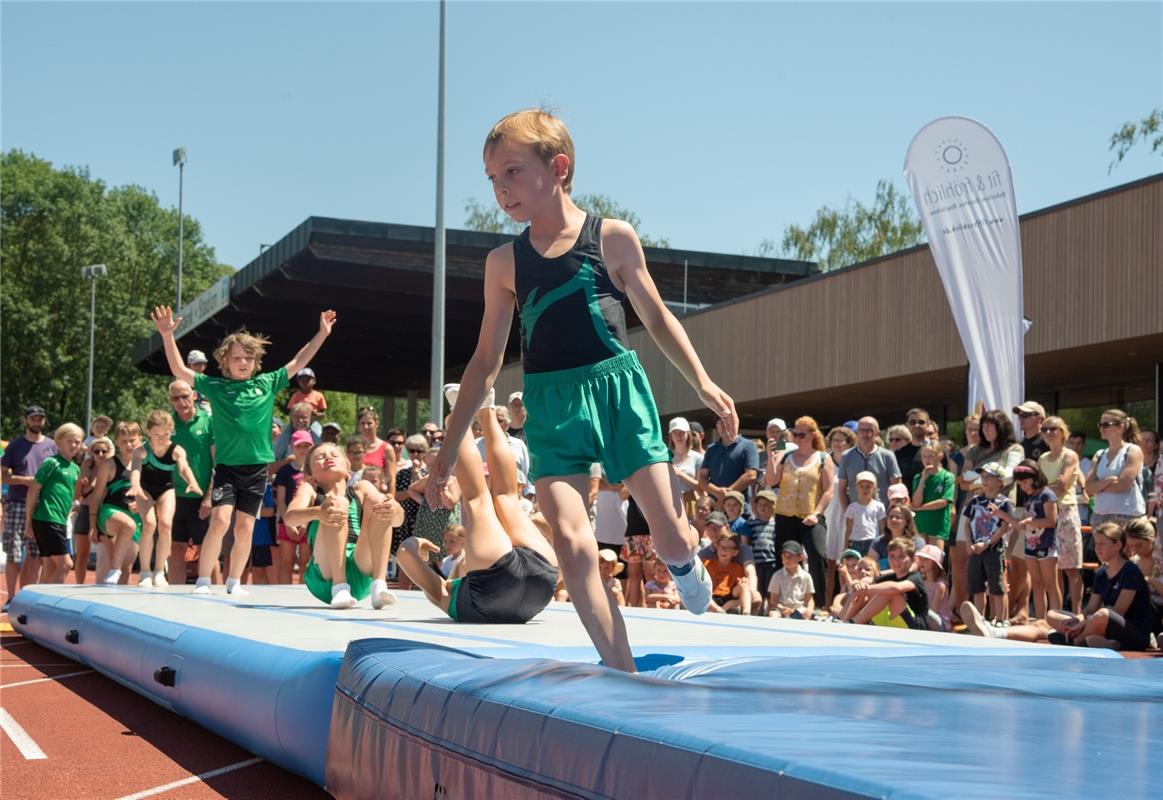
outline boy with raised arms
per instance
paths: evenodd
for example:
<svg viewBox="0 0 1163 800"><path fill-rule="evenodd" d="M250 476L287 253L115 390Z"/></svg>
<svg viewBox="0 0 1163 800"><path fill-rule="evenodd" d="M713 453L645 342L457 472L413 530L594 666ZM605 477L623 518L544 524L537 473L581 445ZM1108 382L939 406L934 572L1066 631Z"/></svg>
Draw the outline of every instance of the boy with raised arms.
<svg viewBox="0 0 1163 800"><path fill-rule="evenodd" d="M337 317L333 309L321 312L318 332L286 365L268 373L260 373L261 361L270 340L242 330L228 335L213 353L223 377L212 377L192 371L183 363L174 334L181 321L168 306L158 306L151 315L164 344L168 363L174 377L184 381L209 399L214 410L211 420L216 448L211 498L212 509L209 527L199 557L199 575L194 593L209 595L213 568L217 562L232 513L235 517L234 542L225 584L228 594L245 595L239 582L250 554L254 524L260 512L267 478L267 465L274 460L271 432L275 394L288 385L288 377L306 367L330 334Z"/></svg>
<svg viewBox="0 0 1163 800"><path fill-rule="evenodd" d="M631 224L590 215L575 205L570 196L574 171L574 147L564 123L544 110L528 109L505 116L487 135L483 153L486 173L502 211L529 227L515 240L490 252L485 265L485 310L477 348L460 381L460 399L449 420L446 433L450 441L462 440L501 367L515 307L519 311L524 381L522 400L529 413L524 430L531 455L531 474L541 509L552 528L554 546L569 595L605 665L632 672L634 665L623 619L604 592L598 569L597 544L587 511L590 464L601 462L611 483L625 482L645 516L658 557L669 566L686 608L699 615L709 608L712 586L705 568L695 555L697 536L687 520L673 485L669 454L647 378L627 340L623 301L627 297L655 342L734 437L739 426L732 399L707 375L682 326L665 306L648 271L640 241ZM434 501L454 469L457 453L444 447L433 465L428 491Z"/></svg>

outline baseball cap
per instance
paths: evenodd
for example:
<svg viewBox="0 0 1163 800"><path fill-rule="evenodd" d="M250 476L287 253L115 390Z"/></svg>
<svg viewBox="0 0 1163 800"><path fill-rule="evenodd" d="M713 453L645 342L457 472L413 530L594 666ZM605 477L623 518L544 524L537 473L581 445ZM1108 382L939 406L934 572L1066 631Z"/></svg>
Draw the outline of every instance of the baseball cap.
<svg viewBox="0 0 1163 800"><path fill-rule="evenodd" d="M804 551L802 545L793 540L787 542L782 546L781 551L782 552L790 553L794 555L802 555Z"/></svg>
<svg viewBox="0 0 1163 800"><path fill-rule="evenodd" d="M1026 401L1021 404L1013 407L1013 413L1033 413L1045 418L1046 414L1044 407L1039 403L1032 401Z"/></svg>
<svg viewBox="0 0 1163 800"><path fill-rule="evenodd" d="M46 413L43 407L33 404L35 405L29 405L25 410L25 417L38 416L46 416Z"/></svg>
<svg viewBox="0 0 1163 800"><path fill-rule="evenodd" d="M338 431L342 431L342 428L340 424L336 422L327 422L321 427L324 429L334 429Z"/></svg>
<svg viewBox="0 0 1163 800"><path fill-rule="evenodd" d="M190 350L187 356L187 364L191 365L193 364L208 363L208 360L205 354L201 350Z"/></svg>
<svg viewBox="0 0 1163 800"><path fill-rule="evenodd" d="M908 498L910 494L907 488L902 484L895 484L888 487L887 495L890 500L899 497Z"/></svg>
<svg viewBox="0 0 1163 800"><path fill-rule="evenodd" d="M765 499L774 504L778 501L777 495L773 492L769 490L761 490L754 495L755 499Z"/></svg>
<svg viewBox="0 0 1163 800"><path fill-rule="evenodd" d="M978 472L982 478L987 476L999 479L1005 482L1009 477L1009 473L1002 464L993 462L985 464L978 468Z"/></svg>
<svg viewBox="0 0 1163 800"><path fill-rule="evenodd" d="M916 552L916 556L920 558L925 558L935 563L940 571L944 572L943 562L944 556L943 552L937 547L931 544L926 544Z"/></svg>
<svg viewBox="0 0 1163 800"><path fill-rule="evenodd" d="M728 521L726 515L720 511L712 511L707 518L707 523L719 526L724 526L728 525Z"/></svg>
<svg viewBox="0 0 1163 800"><path fill-rule="evenodd" d="M746 503L744 495L740 492L732 490L725 493L724 499L735 499L742 505Z"/></svg>
<svg viewBox="0 0 1163 800"><path fill-rule="evenodd" d="M850 558L854 558L858 559L862 558L860 552L854 549L846 549L841 555L841 561Z"/></svg>
<svg viewBox="0 0 1163 800"><path fill-rule="evenodd" d="M314 370L308 367L306 367L301 369L296 373L295 378L306 377L316 377Z"/></svg>
<svg viewBox="0 0 1163 800"><path fill-rule="evenodd" d="M766 425L766 428L777 427L781 430L786 430L787 426L784 420L781 418L776 417L769 420Z"/></svg>
<svg viewBox="0 0 1163 800"><path fill-rule="evenodd" d="M689 424L690 431L697 434L702 435L705 433L703 426L699 422L695 421L691 421Z"/></svg>
<svg viewBox="0 0 1163 800"><path fill-rule="evenodd" d="M515 391L509 395L507 402L509 405L515 401L523 401L523 393L520 391Z"/></svg>
<svg viewBox="0 0 1163 800"><path fill-rule="evenodd" d="M314 439L310 432L303 430L298 430L293 433L290 440L291 447L304 443L314 445Z"/></svg>
<svg viewBox="0 0 1163 800"><path fill-rule="evenodd" d="M858 430L858 422L855 420L846 420L842 425L842 426L854 432Z"/></svg>
<svg viewBox="0 0 1163 800"><path fill-rule="evenodd" d="M865 470L858 473L855 482L858 483L866 481L876 484L877 482L877 477L873 472Z"/></svg>
<svg viewBox="0 0 1163 800"><path fill-rule="evenodd" d="M675 417L670 422L668 428L668 433L677 430L690 433L690 424L684 417Z"/></svg>

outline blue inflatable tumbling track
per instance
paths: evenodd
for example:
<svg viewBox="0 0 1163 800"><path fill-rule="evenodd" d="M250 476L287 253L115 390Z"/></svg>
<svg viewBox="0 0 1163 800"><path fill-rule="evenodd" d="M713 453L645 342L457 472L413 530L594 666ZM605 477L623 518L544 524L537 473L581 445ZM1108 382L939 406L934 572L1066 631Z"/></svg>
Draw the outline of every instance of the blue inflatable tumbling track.
<svg viewBox="0 0 1163 800"><path fill-rule="evenodd" d="M318 784L337 798L833 798L1157 798L1163 739L1163 659L1127 660L1112 652L871 627L636 609L624 611L640 674L628 675L601 667L572 606L554 603L526 626L457 626L416 593L404 592L394 609L334 611L317 603L303 587L253 587L249 597L194 596L184 586L151 591L125 587L34 586L17 593L9 616L19 633L113 678L165 707Z"/></svg>

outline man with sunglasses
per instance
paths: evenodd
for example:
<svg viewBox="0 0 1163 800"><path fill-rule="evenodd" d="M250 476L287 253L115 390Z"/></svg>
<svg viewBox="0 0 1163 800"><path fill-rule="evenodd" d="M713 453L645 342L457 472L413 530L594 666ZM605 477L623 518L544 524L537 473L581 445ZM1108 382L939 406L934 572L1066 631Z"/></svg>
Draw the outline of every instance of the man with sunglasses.
<svg viewBox="0 0 1163 800"><path fill-rule="evenodd" d="M924 468L920 458L920 449L927 443L929 434L930 416L926 410L919 408L913 408L907 413L906 424L912 440L895 451L895 455L900 469L902 483L907 487L911 487L915 478Z"/></svg>
<svg viewBox="0 0 1163 800"><path fill-rule="evenodd" d="M196 394L190 385L182 380L175 380L168 386L174 424L173 443L184 449L189 466L200 487L210 488L214 454L214 443L210 415L198 406ZM195 563L208 528L208 522L211 511L211 499L208 493L204 495L190 492L188 485L175 470L174 476L175 506L172 527L172 540L168 568L171 582L186 583L186 557L189 544L196 549ZM221 583L221 569L216 566L211 576L214 583Z"/></svg>
<svg viewBox="0 0 1163 800"><path fill-rule="evenodd" d="M872 472L877 478L878 496L887 509L890 505L888 495L889 486L901 482L901 470L893 452L878 444L880 429L876 418L867 416L859 419L856 427L857 445L843 454L837 473L837 490L841 507L845 512L850 502L856 501L856 476L862 472Z"/></svg>
<svg viewBox="0 0 1163 800"><path fill-rule="evenodd" d="M40 552L30 530L26 530L26 500L29 487L35 482L34 477L42 464L57 453L57 448L52 439L44 435L46 416L44 408L38 405L31 405L26 408L24 420L26 430L23 436L12 440L0 461L3 481L9 488L5 502L3 526L3 549L7 558L5 569L7 596L4 611L10 603L19 586L35 584L39 576L41 561Z"/></svg>

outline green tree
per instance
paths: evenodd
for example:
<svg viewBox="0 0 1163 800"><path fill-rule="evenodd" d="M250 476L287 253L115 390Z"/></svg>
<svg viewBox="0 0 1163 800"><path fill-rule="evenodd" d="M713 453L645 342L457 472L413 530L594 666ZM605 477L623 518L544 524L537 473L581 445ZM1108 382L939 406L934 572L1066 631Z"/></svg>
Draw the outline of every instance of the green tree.
<svg viewBox="0 0 1163 800"><path fill-rule="evenodd" d="M141 420L150 408L168 408L165 378L140 373L131 362L132 347L153 330L147 311L156 304L171 302L175 294L178 216L176 210L162 208L154 195L137 186L109 188L82 168L59 168L30 154L15 149L0 156L0 254L5 274L0 290L4 329L0 343L3 395L0 421L6 438L22 431L21 418L24 405L35 402L47 408L50 427L68 420L84 425L86 409L90 283L80 277L79 267L101 262L108 266L108 277L98 279L95 321L94 414L105 413L117 419ZM184 228L183 289L192 298L231 269L217 262L213 249L203 242L199 224L187 216Z"/></svg>
<svg viewBox="0 0 1163 800"><path fill-rule="evenodd" d="M786 227L780 245L765 239L759 246L758 255L769 256L778 254L788 258L817 262L823 271L834 270L910 247L922 241L923 229L913 210L911 201L888 180L880 180L877 185L875 197L870 207L851 199L844 208L821 207L807 228L793 224Z"/></svg>
<svg viewBox="0 0 1163 800"><path fill-rule="evenodd" d="M1115 152L1115 158L1108 167L1108 175L1122 161L1129 150L1140 141L1146 141L1150 139L1152 152L1159 152L1163 157L1163 109L1155 109L1137 124L1133 122L1127 122L1111 136L1108 149Z"/></svg>
<svg viewBox="0 0 1163 800"><path fill-rule="evenodd" d="M652 237L642 233L640 217L632 211L621 206L609 196L601 194L582 194L572 197L577 207L604 218L620 219L630 223L638 233L643 246L666 248L670 247L669 239ZM465 203L466 218L464 224L468 230L516 235L523 231L524 225L515 222L498 207L493 205L487 207L475 198L468 198Z"/></svg>

